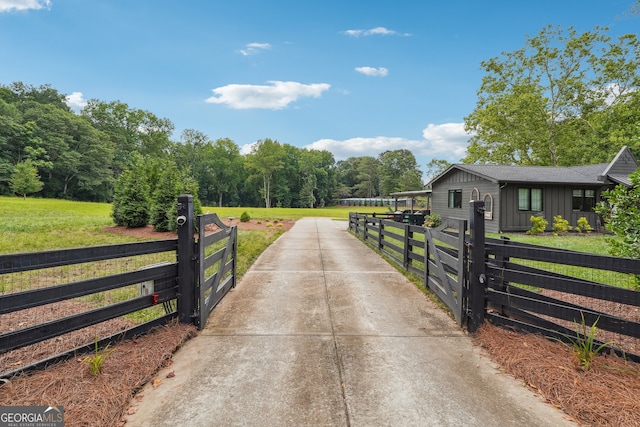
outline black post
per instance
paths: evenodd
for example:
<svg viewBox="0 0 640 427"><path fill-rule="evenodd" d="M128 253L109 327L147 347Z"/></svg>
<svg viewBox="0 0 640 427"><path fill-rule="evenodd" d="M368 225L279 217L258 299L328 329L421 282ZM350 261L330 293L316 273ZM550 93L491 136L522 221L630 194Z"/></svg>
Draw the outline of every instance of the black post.
<svg viewBox="0 0 640 427"><path fill-rule="evenodd" d="M410 239L413 238L413 232L410 231L411 224L404 224L403 255L403 265L405 270L408 270L410 263L411 265L411 260L409 255L413 248L410 244Z"/></svg>
<svg viewBox="0 0 640 427"><path fill-rule="evenodd" d="M195 256L193 216L194 216L193 195L179 195L178 200L177 216L178 230L178 294L177 307L179 319L181 323L193 324L196 318L195 290L196 292L194 264Z"/></svg>
<svg viewBox="0 0 640 427"><path fill-rule="evenodd" d="M486 302L485 299L487 281L485 271L485 235L484 212L484 201L470 201L469 221L470 233L470 252L469 257L470 263L468 313L468 331L474 334L484 321L485 309Z"/></svg>

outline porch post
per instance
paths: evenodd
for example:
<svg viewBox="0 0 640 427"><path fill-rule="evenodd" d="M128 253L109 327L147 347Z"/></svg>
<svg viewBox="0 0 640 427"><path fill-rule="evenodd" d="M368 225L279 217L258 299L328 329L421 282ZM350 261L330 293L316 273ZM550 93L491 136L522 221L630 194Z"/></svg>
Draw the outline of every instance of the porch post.
<svg viewBox="0 0 640 427"><path fill-rule="evenodd" d="M468 305L468 331L474 334L484 321L485 309L486 302L485 297L487 281L485 271L485 235L484 212L484 201L470 201L469 221L470 233L470 252L469 257L470 263Z"/></svg>
<svg viewBox="0 0 640 427"><path fill-rule="evenodd" d="M178 266L178 291L177 308L179 320L182 323L193 324L195 320L196 309L195 290L195 253L194 230L193 218L194 214L193 195L178 195L177 217L178 229L178 252L177 256Z"/></svg>

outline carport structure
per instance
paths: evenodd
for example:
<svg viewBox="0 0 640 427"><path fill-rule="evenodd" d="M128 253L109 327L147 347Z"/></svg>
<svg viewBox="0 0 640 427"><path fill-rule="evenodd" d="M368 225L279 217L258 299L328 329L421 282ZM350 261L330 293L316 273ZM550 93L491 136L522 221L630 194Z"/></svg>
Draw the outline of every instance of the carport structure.
<svg viewBox="0 0 640 427"><path fill-rule="evenodd" d="M430 211L431 207L431 197L432 189L423 189L425 190L406 191L390 193L390 197L394 198L394 211L398 211L398 199L405 197L409 200L409 208L411 214L414 210L414 202L415 198L422 197L427 197L427 205L426 210Z"/></svg>

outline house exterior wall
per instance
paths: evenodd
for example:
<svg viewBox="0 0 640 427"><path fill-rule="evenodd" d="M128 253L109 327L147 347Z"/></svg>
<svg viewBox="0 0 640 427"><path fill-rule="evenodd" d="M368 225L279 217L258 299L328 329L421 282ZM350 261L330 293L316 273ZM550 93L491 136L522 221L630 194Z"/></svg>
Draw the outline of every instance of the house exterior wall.
<svg viewBox="0 0 640 427"><path fill-rule="evenodd" d="M616 160L609 171L610 174L623 175L629 175L634 172L638 169L638 165L635 159L632 154L628 151L624 151Z"/></svg>
<svg viewBox="0 0 640 427"><path fill-rule="evenodd" d="M601 229L599 218L595 212L573 211L573 189L596 189L595 198L596 202L600 200L601 191L604 187L572 185L516 183L499 184L492 182L469 172L454 169L432 184L432 211L444 217L465 219L469 220L469 202L473 193L475 198L480 194L480 200L484 200L488 215L485 221L485 228L487 232L497 233L502 232L523 232L529 230L532 224L530 219L532 215L542 214L548 222L547 231L551 231L553 226L553 216L558 215L569 221L569 225L575 226L580 217L586 217L593 230ZM518 188L541 188L543 193L543 212L527 211L519 211L518 206ZM462 190L462 208L448 208L448 201L449 190ZM493 197L493 207L491 208L488 193Z"/></svg>
<svg viewBox="0 0 640 427"><path fill-rule="evenodd" d="M596 203L600 198L600 188L575 185L546 185L523 183L510 183L502 188L502 203L500 207L502 221L500 232L520 232L529 230L532 225L530 216L543 214L548 223L547 232L552 230L555 215L560 215L569 222L569 226L575 226L580 217L585 217L594 230L599 229L599 221L598 216L595 212L573 211L573 189L591 189L596 190L595 197ZM543 192L543 212L529 211L519 211L518 206L518 188L541 188Z"/></svg>
<svg viewBox="0 0 640 427"><path fill-rule="evenodd" d="M441 217L456 218L469 220L469 202L472 196L472 190L476 199L478 192L482 201L488 193L492 195L493 201L492 218L485 221L485 227L486 231L495 233L499 232L499 221L500 215L498 209L500 205L500 197L498 185L468 172L454 169L451 172L432 184L432 212L439 214ZM449 190L458 190L462 190L462 204L461 208L448 208L448 202ZM490 199L486 196L485 204L488 209ZM478 190L476 194L474 188Z"/></svg>

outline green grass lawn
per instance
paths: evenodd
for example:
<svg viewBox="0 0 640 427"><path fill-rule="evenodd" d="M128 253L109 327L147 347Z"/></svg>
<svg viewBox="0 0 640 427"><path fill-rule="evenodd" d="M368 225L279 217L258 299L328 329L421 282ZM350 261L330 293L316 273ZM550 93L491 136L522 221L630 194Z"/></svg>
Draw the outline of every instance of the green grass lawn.
<svg viewBox="0 0 640 427"><path fill-rule="evenodd" d="M54 199L7 197L0 197L0 253L14 253L33 252L46 250L131 242L139 240L133 237L103 231L103 227L114 226L111 216L111 204L101 203L78 202ZM239 219L242 213L246 211L252 219L265 220L295 220L305 217L324 217L347 220L350 211L357 208L358 212L382 212L387 208L359 207L336 207L320 209L254 208L233 208L203 207L203 213L215 213L222 218L234 217Z"/></svg>

